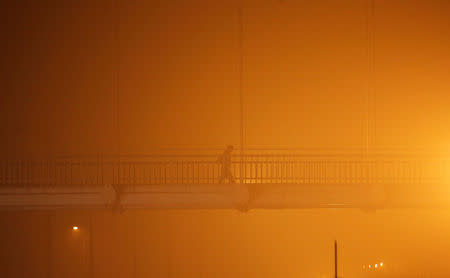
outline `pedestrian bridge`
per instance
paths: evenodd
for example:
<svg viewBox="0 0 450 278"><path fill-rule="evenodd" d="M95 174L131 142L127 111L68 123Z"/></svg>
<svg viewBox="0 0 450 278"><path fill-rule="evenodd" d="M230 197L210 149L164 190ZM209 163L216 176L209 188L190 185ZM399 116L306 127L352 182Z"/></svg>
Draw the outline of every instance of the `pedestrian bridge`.
<svg viewBox="0 0 450 278"><path fill-rule="evenodd" d="M10 209L87 208L102 208L109 207L118 202L125 208L213 208L217 209L234 208L293 208L350 207L373 208L432 207L450 207L450 157L425 154L377 155L315 155L254 154L245 156L234 155L232 163L232 173L237 183L219 183L221 165L216 162L217 155L160 155L138 156L84 156L60 157L42 160L26 160L2 161L0 167L0 207Z"/></svg>

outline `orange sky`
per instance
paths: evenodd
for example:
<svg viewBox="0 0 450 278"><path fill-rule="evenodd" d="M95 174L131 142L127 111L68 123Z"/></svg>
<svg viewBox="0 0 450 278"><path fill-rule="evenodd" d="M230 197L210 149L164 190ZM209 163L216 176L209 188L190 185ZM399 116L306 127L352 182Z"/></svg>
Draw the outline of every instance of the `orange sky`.
<svg viewBox="0 0 450 278"><path fill-rule="evenodd" d="M2 41L2 89L0 93L0 154L4 157L50 154L147 153L162 147L185 148L221 148L228 144L239 145L239 53L237 15L238 1L182 0L155 1L149 0L117 1L116 7L111 0L22 1L4 1L0 4ZM364 147L366 142L366 113L370 113L370 146L380 148L405 147L449 150L450 144L450 83L448 79L450 64L450 0L376 0L370 28L373 32L373 74L368 73L367 1L358 0L282 0L244 0L243 78L245 138L247 147L348 148ZM223 277L278 277L298 277L299 272L316 277L331 274L331 242L337 237L342 243L344 277L357 277L358 267L377 256L388 254L386 262L395 261L405 268L449 273L449 211L382 211L375 214L351 210L294 210L290 211L252 211L245 215L234 211L164 211L136 212L140 221L138 264L141 277L157 272L166 277L166 270L171 268L175 277L211 277L210 273L219 270ZM39 267L42 278L47 276L45 263L41 251L48 247L43 229L48 218L46 213L1 212L1 245L1 268L23 276ZM95 215L99 248L96 269L99 273L116 273L118 277L129 277L132 266L129 256L108 257L115 252L127 254L132 212L115 218L104 211ZM86 249L71 240L64 230L75 222L87 223L86 214L65 211L56 215L54 230L59 265L55 266L56 277L74 277L86 268L86 262L80 261ZM368 83L372 86L369 107L367 103ZM116 38L114 32L116 23L119 27ZM116 227L109 235L109 225ZM121 245L115 249L111 242Z"/></svg>
<svg viewBox="0 0 450 278"><path fill-rule="evenodd" d="M118 1L116 10L111 1L65 1L29 2L25 5L2 4L6 60L4 89L1 94L2 152L29 153L115 153L120 141L120 151L126 153L145 153L159 147L221 147L226 144L239 144L238 44L237 2L181 1ZM373 94L370 101L370 145L376 147L408 147L447 148L450 135L448 127L450 98L448 77L450 34L449 22L450 2L443 1L375 1L374 16L370 24L373 36L374 74L368 79L367 38L366 26L367 2L359 0L337 1L244 1L244 71L243 76L245 139L247 146L276 146L330 148L365 147L368 80L372 80ZM113 31L116 22L120 25L117 39ZM115 88L114 73L119 75L119 86ZM119 117L119 131L116 122L117 110ZM118 108L115 95L118 90L119 96Z"/></svg>

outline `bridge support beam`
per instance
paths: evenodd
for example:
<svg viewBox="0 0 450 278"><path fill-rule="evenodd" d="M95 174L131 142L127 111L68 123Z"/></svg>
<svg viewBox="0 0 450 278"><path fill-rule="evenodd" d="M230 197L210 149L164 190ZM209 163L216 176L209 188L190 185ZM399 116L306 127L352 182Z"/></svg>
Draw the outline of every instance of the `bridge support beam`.
<svg viewBox="0 0 450 278"><path fill-rule="evenodd" d="M438 186L432 185L428 186L392 185L364 185L286 184L197 184L195 185L154 185L124 186L121 204L124 209L140 208L157 209L237 209L245 211L251 209L326 208L359 208L376 209L400 207L450 207L450 196L448 190L437 190ZM84 186L22 187L0 187L0 209L53 209L57 208L90 209L99 209L112 208L116 197L112 186Z"/></svg>

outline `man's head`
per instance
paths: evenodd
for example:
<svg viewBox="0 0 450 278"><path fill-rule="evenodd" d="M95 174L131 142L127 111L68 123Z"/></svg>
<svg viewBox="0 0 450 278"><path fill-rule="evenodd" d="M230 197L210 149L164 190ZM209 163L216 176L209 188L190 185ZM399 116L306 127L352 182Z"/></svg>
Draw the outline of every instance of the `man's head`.
<svg viewBox="0 0 450 278"><path fill-rule="evenodd" d="M232 145L228 145L226 149L229 153L230 152L233 151L234 147Z"/></svg>

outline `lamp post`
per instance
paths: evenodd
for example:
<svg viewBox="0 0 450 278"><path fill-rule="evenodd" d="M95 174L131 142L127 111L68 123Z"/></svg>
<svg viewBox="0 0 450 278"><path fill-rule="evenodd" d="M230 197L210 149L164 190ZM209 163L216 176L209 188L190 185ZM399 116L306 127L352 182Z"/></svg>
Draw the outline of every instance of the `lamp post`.
<svg viewBox="0 0 450 278"><path fill-rule="evenodd" d="M335 239L334 246L334 277L337 278L338 278L338 266L337 268L338 261L337 246L337 242Z"/></svg>
<svg viewBox="0 0 450 278"><path fill-rule="evenodd" d="M51 211L48 216L48 265L47 276L48 278L52 278L53 276L53 214Z"/></svg>
<svg viewBox="0 0 450 278"><path fill-rule="evenodd" d="M94 277L93 272L93 250L93 227L92 215L90 215L89 218L89 277L92 278Z"/></svg>
<svg viewBox="0 0 450 278"><path fill-rule="evenodd" d="M83 260L85 264L86 263L88 270L88 276L89 278L93 278L94 276L94 269L93 265L94 261L93 250L93 222L92 215L90 215L89 218L89 225L87 229L83 229L83 227L81 226L76 225L72 226L71 231L72 229L72 236L77 237L82 241L80 241L82 248L82 254L86 254L87 251L87 261ZM85 231L87 232L85 237Z"/></svg>

